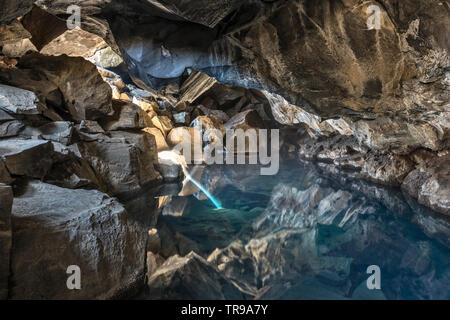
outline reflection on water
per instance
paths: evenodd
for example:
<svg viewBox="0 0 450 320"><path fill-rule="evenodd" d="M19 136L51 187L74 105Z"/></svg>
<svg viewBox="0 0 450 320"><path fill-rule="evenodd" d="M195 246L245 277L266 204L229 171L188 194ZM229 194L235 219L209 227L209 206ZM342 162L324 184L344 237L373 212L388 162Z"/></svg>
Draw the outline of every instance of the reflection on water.
<svg viewBox="0 0 450 320"><path fill-rule="evenodd" d="M236 286L251 298L268 299L450 299L450 224L448 219L430 212L409 199L405 199L398 191L344 178L335 179L322 175L315 166L296 163L285 163L277 176L260 176L258 166L215 166L198 169L194 176L220 201L224 209L218 211L195 186L187 186L182 192L183 196L167 196L159 200L162 205L158 228L176 234L179 241L178 247L185 246L185 253L194 250L212 264ZM381 290L368 290L366 281L370 275L366 274L367 266L376 265L381 268ZM166 257L171 254L167 248Z"/></svg>

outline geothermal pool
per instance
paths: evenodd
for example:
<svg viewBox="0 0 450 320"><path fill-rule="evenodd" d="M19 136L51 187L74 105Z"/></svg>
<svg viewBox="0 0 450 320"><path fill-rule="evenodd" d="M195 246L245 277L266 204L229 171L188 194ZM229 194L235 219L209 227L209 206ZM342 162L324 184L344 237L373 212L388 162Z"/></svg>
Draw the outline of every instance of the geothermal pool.
<svg viewBox="0 0 450 320"><path fill-rule="evenodd" d="M288 161L283 163L277 176L260 176L258 166L243 165L197 168L193 174L220 203L224 209L218 210L196 186L186 186L182 192L183 196L166 197L159 217L157 229L167 229L182 235L187 251L193 250L213 265L250 299L450 299L450 220L433 212L404 197L400 190L388 188L358 180L337 178L325 173L319 166ZM372 277L369 283L378 285L380 289L369 289L368 280L373 274L367 272L370 266L379 268L379 282Z"/></svg>

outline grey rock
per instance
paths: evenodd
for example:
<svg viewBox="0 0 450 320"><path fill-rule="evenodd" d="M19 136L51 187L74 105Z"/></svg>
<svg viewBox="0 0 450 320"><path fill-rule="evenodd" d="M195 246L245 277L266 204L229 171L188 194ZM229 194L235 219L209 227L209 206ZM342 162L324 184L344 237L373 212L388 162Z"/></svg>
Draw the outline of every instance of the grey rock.
<svg viewBox="0 0 450 320"><path fill-rule="evenodd" d="M42 140L31 140L10 138L5 140L0 140L0 156L9 172L13 175L26 176L36 178L42 178L46 174L53 164L53 146L51 142Z"/></svg>
<svg viewBox="0 0 450 320"><path fill-rule="evenodd" d="M144 132L140 133L132 133L120 131L110 132L110 136L98 134L97 140L80 144L80 151L84 159L88 161L102 184L106 186L108 193L115 195L125 193L133 193L145 186L160 181L161 177L154 167L157 161L157 157L156 144L153 136Z"/></svg>
<svg viewBox="0 0 450 320"><path fill-rule="evenodd" d="M33 92L14 87L9 86L0 84L0 108L8 112L13 114L24 115L33 115L41 113L39 106L39 101L37 97Z"/></svg>
<svg viewBox="0 0 450 320"><path fill-rule="evenodd" d="M427 162L421 164L405 178L402 185L402 189L408 194L419 201L420 203L429 207L441 213L448 215L450 214L450 155L447 154Z"/></svg>
<svg viewBox="0 0 450 320"><path fill-rule="evenodd" d="M0 123L1 123L6 121L15 120L15 118L11 116L11 115L4 111L5 110L0 109Z"/></svg>
<svg viewBox="0 0 450 320"><path fill-rule="evenodd" d="M5 137L3 138L17 136L24 127L24 125L22 122L15 120L16 121L12 121L1 123L0 126L0 137Z"/></svg>
<svg viewBox="0 0 450 320"><path fill-rule="evenodd" d="M72 143L73 134L74 130L73 124L70 122L65 122L55 121L57 122L52 122L43 126L39 127L38 130L40 133L39 137L43 139L61 143L65 145L68 145Z"/></svg>
<svg viewBox="0 0 450 320"><path fill-rule="evenodd" d="M13 210L14 242L11 259L12 281L13 285L10 289L11 299L107 299L121 296L143 281L144 272L145 250L147 235L144 229L127 217L126 209L114 199L98 191L70 190L36 181L29 183L25 193L14 200ZM65 271L72 265L78 265L81 270L81 290L68 290L66 284L68 276Z"/></svg>
<svg viewBox="0 0 450 320"><path fill-rule="evenodd" d="M69 116L73 119L78 121L85 120L97 120L113 115L114 111L112 107L112 94L111 89L108 84L104 82L94 65L82 58L77 57L59 56L45 56L37 53L33 53L22 58L19 60L20 69L8 69L1 73L0 78L10 85L35 92L41 101L52 100L56 91L60 97L59 108L62 109L66 108L66 112L65 117Z"/></svg>

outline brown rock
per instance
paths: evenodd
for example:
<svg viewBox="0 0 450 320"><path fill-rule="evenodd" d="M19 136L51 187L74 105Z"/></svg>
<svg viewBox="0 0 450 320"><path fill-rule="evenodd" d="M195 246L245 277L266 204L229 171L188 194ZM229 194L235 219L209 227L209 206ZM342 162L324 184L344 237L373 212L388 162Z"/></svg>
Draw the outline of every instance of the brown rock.
<svg viewBox="0 0 450 320"><path fill-rule="evenodd" d="M0 183L0 253L2 258L0 261L0 300L7 299L8 295L9 288L10 262L10 253L12 242L11 217L11 210L13 202L13 193L11 187Z"/></svg>

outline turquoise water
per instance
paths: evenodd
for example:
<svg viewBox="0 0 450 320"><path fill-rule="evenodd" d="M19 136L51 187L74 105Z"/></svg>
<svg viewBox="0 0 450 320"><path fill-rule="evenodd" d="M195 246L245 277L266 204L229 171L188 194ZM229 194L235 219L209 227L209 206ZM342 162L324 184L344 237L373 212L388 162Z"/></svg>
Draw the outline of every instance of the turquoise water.
<svg viewBox="0 0 450 320"><path fill-rule="evenodd" d="M159 216L159 225L180 234L192 244L192 249L207 259L249 294L249 298L268 299L450 299L450 224L449 219L433 212L404 197L399 190L387 188L362 181L331 176L317 166L295 162L283 163L277 176L260 176L258 166L217 166L205 168L197 179L219 202L224 209L218 210L201 191L185 197L173 197L166 207L166 212L178 212ZM373 265L380 267L381 290L369 290L367 286L367 268Z"/></svg>

